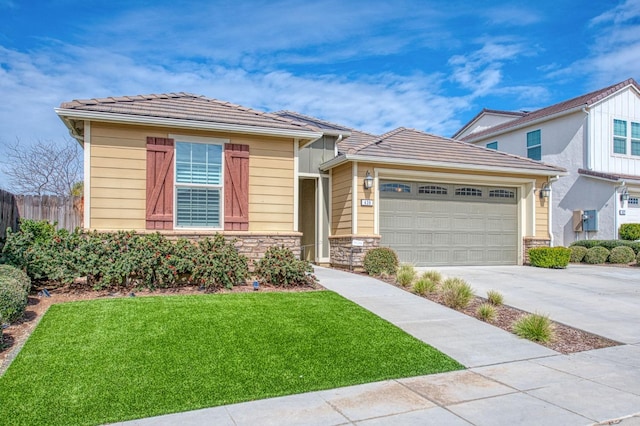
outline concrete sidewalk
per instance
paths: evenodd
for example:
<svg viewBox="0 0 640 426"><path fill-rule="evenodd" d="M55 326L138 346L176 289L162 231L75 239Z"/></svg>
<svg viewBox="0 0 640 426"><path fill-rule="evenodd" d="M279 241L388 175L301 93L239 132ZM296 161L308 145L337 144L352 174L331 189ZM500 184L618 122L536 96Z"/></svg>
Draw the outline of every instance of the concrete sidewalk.
<svg viewBox="0 0 640 426"><path fill-rule="evenodd" d="M363 276L324 268L315 268L323 286L344 296L444 352L471 368L463 371L400 379L224 406L121 423L125 425L328 425L354 424L373 425L547 425L584 425L624 418L620 424L627 426L640 425L640 403L640 345L626 345L565 356L530 342L519 339L506 332L377 280Z"/></svg>

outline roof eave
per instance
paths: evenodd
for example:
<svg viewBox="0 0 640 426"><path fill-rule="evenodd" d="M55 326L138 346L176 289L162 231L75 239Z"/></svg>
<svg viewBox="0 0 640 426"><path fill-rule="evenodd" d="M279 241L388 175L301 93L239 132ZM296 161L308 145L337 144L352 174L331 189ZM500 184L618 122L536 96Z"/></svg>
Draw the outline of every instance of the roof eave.
<svg viewBox="0 0 640 426"><path fill-rule="evenodd" d="M441 168L456 170L497 172L524 175L563 176L569 175L566 169L560 168L546 170L536 169L528 169L504 167L478 165L463 163L456 163L429 161L410 159L396 159L373 156L366 156L355 154L344 154L320 165L320 169L324 171L334 168L348 161L356 161L380 163L390 165L411 166Z"/></svg>
<svg viewBox="0 0 640 426"><path fill-rule="evenodd" d="M498 136L507 133L554 119L562 116L571 114L582 110L589 106L585 103L569 109L557 112L557 113L544 116L534 120L521 123L512 127L508 127L497 131L488 133L477 137L472 137L473 133L464 139L464 142L473 143Z"/></svg>
<svg viewBox="0 0 640 426"><path fill-rule="evenodd" d="M287 129L280 129L264 127L218 123L195 120L174 119L168 118L145 116L89 111L83 111L61 108L54 108L56 114L67 124L66 120L73 119L79 119L138 125L153 125L177 128L220 131L232 133L238 133L271 136L289 137L303 139L316 139L322 136L323 132Z"/></svg>

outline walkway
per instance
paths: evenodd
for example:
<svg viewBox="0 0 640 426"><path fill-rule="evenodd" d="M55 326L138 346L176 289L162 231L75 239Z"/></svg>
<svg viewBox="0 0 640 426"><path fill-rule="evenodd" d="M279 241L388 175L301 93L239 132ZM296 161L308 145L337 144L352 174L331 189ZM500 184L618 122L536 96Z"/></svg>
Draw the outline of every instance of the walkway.
<svg viewBox="0 0 640 426"><path fill-rule="evenodd" d="M121 423L128 425L322 425L358 424L367 425L529 425L584 425L627 417L620 424L627 426L640 426L640 345L626 345L565 356L530 342L516 338L511 334L374 279L359 275L323 268L316 268L316 274L324 286L357 303L458 360L470 368L462 371L379 382L330 390L236 404Z"/></svg>

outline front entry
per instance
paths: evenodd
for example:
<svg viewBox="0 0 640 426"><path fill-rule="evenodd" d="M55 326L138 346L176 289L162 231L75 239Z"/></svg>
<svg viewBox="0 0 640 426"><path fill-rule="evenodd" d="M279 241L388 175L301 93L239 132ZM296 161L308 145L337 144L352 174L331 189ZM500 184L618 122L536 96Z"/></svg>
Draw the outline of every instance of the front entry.
<svg viewBox="0 0 640 426"><path fill-rule="evenodd" d="M317 263L328 263L329 259L329 247L328 243L329 221L329 178L323 176L318 178L312 177L306 177L300 178L299 185L299 196L298 229L302 234L301 244L302 246L301 257L306 260Z"/></svg>

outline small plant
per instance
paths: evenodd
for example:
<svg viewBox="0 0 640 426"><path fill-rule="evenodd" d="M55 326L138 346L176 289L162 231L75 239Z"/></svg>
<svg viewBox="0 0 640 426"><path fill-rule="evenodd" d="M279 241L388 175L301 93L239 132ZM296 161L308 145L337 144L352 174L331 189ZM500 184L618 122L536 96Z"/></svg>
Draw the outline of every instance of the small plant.
<svg viewBox="0 0 640 426"><path fill-rule="evenodd" d="M607 248L600 246L594 246L596 247L589 248L586 253L584 258L584 262L590 264L604 264L607 260L609 256L610 252Z"/></svg>
<svg viewBox="0 0 640 426"><path fill-rule="evenodd" d="M0 265L2 268L0 270L0 325L3 323L11 323L22 317L27 306L28 294L30 286L30 281L27 275L23 272L15 268L5 265Z"/></svg>
<svg viewBox="0 0 640 426"><path fill-rule="evenodd" d="M640 265L640 254L639 252L636 258L636 262L639 267Z"/></svg>
<svg viewBox="0 0 640 426"><path fill-rule="evenodd" d="M413 292L419 295L425 295L429 293L433 293L436 289L436 285L431 279L423 277L419 278L413 285Z"/></svg>
<svg viewBox="0 0 640 426"><path fill-rule="evenodd" d="M483 303L478 307L476 312L479 318L483 321L487 322L491 322L495 319L496 315L496 311L495 306L489 303Z"/></svg>
<svg viewBox="0 0 640 426"><path fill-rule="evenodd" d="M442 284L443 280L442 274L438 271L434 270L431 270L427 271L422 274L422 278L428 279L432 281L436 286Z"/></svg>
<svg viewBox="0 0 640 426"><path fill-rule="evenodd" d="M503 303L503 295L499 292L495 290L489 290L487 293L487 299L489 304L496 306L501 306Z"/></svg>
<svg viewBox="0 0 640 426"><path fill-rule="evenodd" d="M455 309L462 309L466 307L473 298L473 291L467 282L460 278L447 278L442 285L442 295L444 304L449 307Z"/></svg>
<svg viewBox="0 0 640 426"><path fill-rule="evenodd" d="M570 262L574 263L578 263L582 262L588 249L586 247L580 246L572 246L568 248L571 250Z"/></svg>
<svg viewBox="0 0 640 426"><path fill-rule="evenodd" d="M521 317L513 324L513 330L516 335L533 341L545 343L551 341L554 337L555 331L552 323L548 316L539 314L528 314Z"/></svg>
<svg viewBox="0 0 640 426"><path fill-rule="evenodd" d="M369 250L365 255L363 262L363 267L366 273L374 276L378 276L384 273L391 275L395 275L398 268L399 262L397 255L391 248L385 247L378 247Z"/></svg>
<svg viewBox="0 0 640 426"><path fill-rule="evenodd" d="M624 246L620 246L612 249L609 256L609 263L616 264L627 264L631 262L635 259L636 255L632 248Z"/></svg>
<svg viewBox="0 0 640 426"><path fill-rule="evenodd" d="M413 282L416 278L417 274L413 265L409 264L402 264L398 270L396 277L396 281L403 287L409 287Z"/></svg>
<svg viewBox="0 0 640 426"><path fill-rule="evenodd" d="M619 237L623 240L633 241L640 240L640 223L627 223L621 225L619 229Z"/></svg>
<svg viewBox="0 0 640 426"><path fill-rule="evenodd" d="M529 249L528 253L530 262L531 265L536 267L551 268L557 269L558 268L566 268L570 260L571 252L568 248L562 247L536 247Z"/></svg>
<svg viewBox="0 0 640 426"><path fill-rule="evenodd" d="M315 277L312 275L313 269L309 261L297 259L291 250L283 246L279 247L273 246L268 249L262 259L256 262L255 273L260 279L268 283L278 286L311 286L315 284Z"/></svg>

